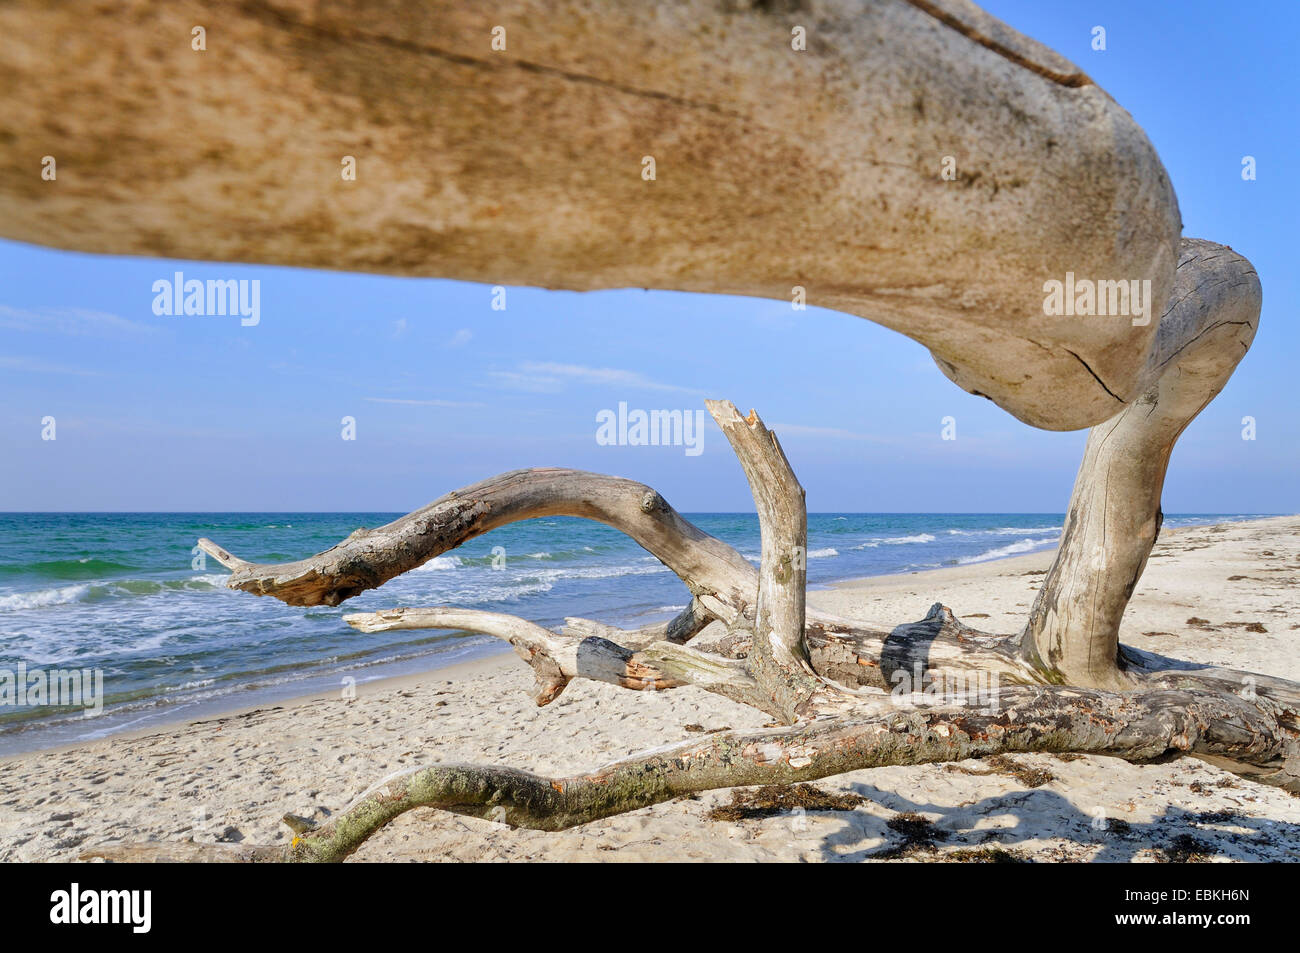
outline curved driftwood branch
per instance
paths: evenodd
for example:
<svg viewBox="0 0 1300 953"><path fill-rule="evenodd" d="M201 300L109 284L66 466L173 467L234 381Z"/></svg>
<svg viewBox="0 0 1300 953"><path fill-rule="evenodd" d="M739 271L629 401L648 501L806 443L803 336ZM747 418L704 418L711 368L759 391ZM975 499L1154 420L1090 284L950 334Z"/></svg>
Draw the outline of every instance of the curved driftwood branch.
<svg viewBox="0 0 1300 953"><path fill-rule="evenodd" d="M558 468L511 471L449 494L383 527L359 530L334 547L306 560L277 564L256 564L237 558L209 539L200 539L198 545L233 572L227 585L298 606L337 605L499 526L526 519L562 515L600 521L627 534L687 582L694 596L707 595L741 613L751 608L755 597L756 571L741 554L682 518L658 493L646 485L621 478Z"/></svg>
<svg viewBox="0 0 1300 953"><path fill-rule="evenodd" d="M344 621L359 631L371 633L402 629L452 629L488 634L508 641L519 656L533 668L537 683L535 699L540 707L556 699L572 678L582 677L631 688L674 688L680 683L668 681L660 672L637 663L631 651L605 639L593 637L580 640L563 638L532 622L507 614L441 607L427 608L403 608L344 616Z"/></svg>
<svg viewBox="0 0 1300 953"><path fill-rule="evenodd" d="M1161 321L1152 361L1160 376L1136 402L1091 431L1068 508L1061 545L1034 604L1024 636L1025 656L1051 678L1094 687L1121 688L1132 683L1120 663L1119 630L1122 617L1162 525L1161 497L1167 466L1176 441L1188 424L1220 392L1254 339L1261 307L1261 289L1253 266L1229 248L1201 240L1184 240L1171 301Z"/></svg>
<svg viewBox="0 0 1300 953"><path fill-rule="evenodd" d="M749 295L787 301L800 286L810 302L876 321L923 343L950 378L1036 427L1070 430L1101 423L1143 392L1155 327L1044 315L1042 286L1071 272L1081 278L1150 281L1150 315L1158 315L1173 283L1181 218L1168 175L1144 132L1127 112L1072 63L963 0L819 0L814 13L786 13L787 5L709 0L588 5L519 0L500 13L509 41L497 51L476 0L422 0L378 6L365 0L310 4L288 0L224 5L204 53L190 48L191 28L204 19L187 4L161 4L142 13L129 6L50 0L0 5L0 72L9 88L0 146L0 235L17 240L99 253L246 262L583 290L634 287ZM58 181L41 180L39 157L58 159ZM792 49L791 27L806 27L806 49ZM340 176L343 157L356 160L355 179Z"/></svg>
<svg viewBox="0 0 1300 953"><path fill-rule="evenodd" d="M562 634L583 637L595 634L631 648L639 648L660 641L682 644L689 642L717 617L707 611L698 597L692 597L690 603L675 617L667 622L651 624L634 630L626 630L593 620L567 616Z"/></svg>
<svg viewBox="0 0 1300 953"><path fill-rule="evenodd" d="M748 655L760 573L731 547L699 530L672 510L656 491L640 483L579 471L543 469L514 471L454 492L382 528L358 531L334 547L307 559L283 564L257 564L238 558L206 538L199 545L233 571L226 585L296 605L336 604L501 525L542 515L584 515L622 529L664 561L698 595L675 620L631 632L591 620L569 619L565 635L581 638L596 636L635 650L657 642L688 642L710 619L720 619L735 629L730 638L740 657ZM937 604L924 621L899 625L848 620L824 612L808 612L805 645L787 650L807 654L815 672L850 687L891 689L897 672L913 672L917 664L937 674L992 670L1015 682L1040 681L1033 668L1018 659L1013 641L961 626L948 610Z"/></svg>

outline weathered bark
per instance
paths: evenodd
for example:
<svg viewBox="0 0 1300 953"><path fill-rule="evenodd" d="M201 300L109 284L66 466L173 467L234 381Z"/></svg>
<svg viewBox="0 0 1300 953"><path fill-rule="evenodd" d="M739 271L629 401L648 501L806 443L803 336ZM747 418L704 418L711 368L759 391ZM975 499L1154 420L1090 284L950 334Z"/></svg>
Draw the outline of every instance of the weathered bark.
<svg viewBox="0 0 1300 953"><path fill-rule="evenodd" d="M1255 271L1248 261L1226 247L1199 240L1184 240L1172 297L1160 324L1152 363L1161 373L1149 390L1117 416L1091 430L1069 505L1060 548L1037 596L1023 639L1026 658L1055 680L1101 688L1124 688L1131 682L1120 663L1119 634L1121 620L1161 527L1161 493L1173 445L1191 420L1220 392L1254 339L1261 307L1261 290Z"/></svg>
<svg viewBox="0 0 1300 953"><path fill-rule="evenodd" d="M825 613L810 612L805 641L813 669L824 679L849 688L870 688L894 692L921 688L926 678L937 684L962 684L976 675L988 676L1008 685L1042 684L1047 679L1020 656L1018 637L994 635L973 629L958 620L949 608L936 602L923 620L892 626L837 618Z"/></svg>
<svg viewBox="0 0 1300 953"><path fill-rule="evenodd" d="M239 559L208 539L199 539L199 546L233 572L228 585L259 595L271 595L293 606L334 605L386 581L499 526L529 518L560 515L597 520L627 534L686 581L693 594L707 596L742 612L754 604L756 575L752 566L735 550L684 520L653 488L622 478L556 468L511 471L449 494L396 521L376 529L359 529L338 545L310 559L291 563L258 565Z"/></svg>
<svg viewBox="0 0 1300 953"><path fill-rule="evenodd" d="M665 690L692 684L777 715L782 712L741 662L709 655L668 641L654 642L638 652L596 634L581 637L559 634L517 617L475 610L436 607L397 609L343 616L345 622L362 632L377 632L404 629L447 629L477 632L505 639L533 669L537 680L536 703L542 707L556 699L572 679L585 678L637 690Z"/></svg>
<svg viewBox="0 0 1300 953"><path fill-rule="evenodd" d="M89 252L260 263L575 289L640 287L750 295L788 301L798 285L810 302L877 321L925 344L949 377L1036 427L1074 429L1103 422L1146 389L1146 358L1156 330L1043 314L1041 286L1052 278L1150 279L1156 314L1172 286L1181 219L1168 175L1134 118L1073 64L962 0L819 0L815 7L694 0L673 3L518 0L488 17L476 0L205 2L18 0L0 6L0 88L11 91L0 114L0 235ZM57 159L57 181L41 179L41 156ZM207 50L191 49L193 26L207 27ZM494 25L507 29L506 50L491 48ZM341 177L343 156L356 158L356 180ZM807 49L792 49L793 27L806 30ZM644 156L656 161L655 180L642 179Z"/></svg>
<svg viewBox="0 0 1300 953"><path fill-rule="evenodd" d="M159 859L341 861L394 818L415 807L429 807L533 829L556 831L690 794L723 787L808 781L874 766L928 764L1009 752L1051 751L1109 755L1140 763L1181 754L1265 764L1292 790L1300 789L1300 748L1290 714L1268 700L1248 701L1228 693L1169 689L1157 684L1147 691L1123 694L1047 687L1017 690L996 713L969 708L879 708L852 719L815 720L784 729L722 733L623 760L588 774L555 779L507 768L453 764L411 769L379 782L321 827L306 827L299 818L285 819L297 831L292 843L281 848L237 848L221 845L161 845ZM151 845L109 846L86 852L82 857L130 860L150 859Z"/></svg>
<svg viewBox="0 0 1300 953"><path fill-rule="evenodd" d="M748 661L749 672L769 692L783 720L790 724L820 686L808 664L808 654L804 645L807 526L805 496L775 435L768 431L753 411L744 419L729 401L706 401L706 406L733 448L743 468L755 502L760 527L761 551L758 589Z"/></svg>
<svg viewBox="0 0 1300 953"><path fill-rule="evenodd" d="M639 648L662 641L683 645L700 633L714 618L703 606L698 597L693 597L688 605L675 617L667 622L648 625L634 630L626 630L592 620L574 617L566 617L563 634L577 636L596 635L611 639L631 648Z"/></svg>
<svg viewBox="0 0 1300 953"><path fill-rule="evenodd" d="M339 861L401 813L422 806L553 831L712 788L812 780L861 768L920 764L1021 751L1079 752L1143 761L1186 755L1207 759L1264 783L1300 792L1300 684L1125 650L1126 692L1047 684L1061 677L1024 658L1020 639L976 632L938 603L922 621L891 629L804 611L804 575L798 554L807 541L803 493L777 441L753 412L743 419L730 402L708 402L736 451L754 493L763 535L762 560L757 574L729 547L692 527L644 486L572 471L519 471L451 495L380 530L358 534L313 558L282 566L253 566L207 541L204 547L235 569L228 584L296 602L339 601L484 530L487 511L493 526L534 515L537 506L604 519L696 575L683 579L697 594L685 612L661 627L631 632L576 618L559 634L513 616L443 607L390 610L344 616L357 629L460 628L509 640L538 675L537 704L549 704L573 678L590 678L638 691L697 685L793 723L789 727L742 733L730 732L629 758L589 774L553 779L496 766L440 765L412 769L378 783L321 827L286 815L295 836L284 848L185 844L105 846L84 855L109 859ZM1187 390L1171 390L1165 408L1173 436L1186 416ZM1187 360L1183 374L1211 373L1214 361L1193 362L1191 348L1170 352ZM638 642L676 631L688 644L660 639L635 650L612 639ZM599 502L576 503L590 489ZM702 552L722 567L703 566ZM1205 342L1217 324L1194 337Z"/></svg>
<svg viewBox="0 0 1300 953"><path fill-rule="evenodd" d="M680 684L637 659L634 653L603 638L566 639L524 619L504 614L462 609L436 607L413 609L398 609L344 616L344 621L359 631L372 633L401 629L447 629L469 631L492 635L510 642L519 656L533 668L537 682L536 701L539 706L550 704L574 677L582 677L628 687L658 689L676 687Z"/></svg>

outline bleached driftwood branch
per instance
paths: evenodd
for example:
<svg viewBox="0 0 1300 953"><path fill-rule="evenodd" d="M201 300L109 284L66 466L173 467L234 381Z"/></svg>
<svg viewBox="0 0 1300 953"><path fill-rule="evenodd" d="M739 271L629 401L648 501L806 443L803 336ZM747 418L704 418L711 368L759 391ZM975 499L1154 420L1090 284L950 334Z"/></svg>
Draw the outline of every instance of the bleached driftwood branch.
<svg viewBox="0 0 1300 953"><path fill-rule="evenodd" d="M357 626L456 625L507 638L536 670L543 704L580 676L638 689L694 684L741 698L792 726L744 737L722 735L571 779L543 779L499 767L436 767L384 782L322 829L291 819L293 846L225 849L196 845L99 848L100 855L202 859L341 859L399 812L420 804L553 829L711 787L819 777L869 765L918 763L1017 750L1076 750L1140 760L1180 753L1214 757L1294 791L1298 780L1296 685L1256 676L1257 696L1240 693L1244 673L1183 667L1118 645L1118 623L1159 527L1159 494L1173 442L1246 352L1258 318L1259 287L1245 260L1209 243L1184 242L1176 199L1161 161L1132 117L1074 65L962 0L823 0L798 51L780 5L687 0L672 6L608 3L594 26L583 7L538 0L512 3L506 50L492 50L476 5L465 0L397 5L264 3L224 7L219 42L240 55L196 54L188 42L198 9L183 1L149 10L58 1L0 6L0 72L26 95L6 99L0 165L0 235L91 252L266 263L567 288L647 287L789 299L796 286L814 303L874 320L922 342L948 377L1034 426L1062 430L1093 426L1058 557L1021 636L976 633L938 604L924 620L899 626L809 612L803 602L803 490L758 417L710 404L747 473L763 532L761 568L684 520L652 489L632 481L567 470L516 470L453 493L385 527L362 531L311 559L262 567L204 540L200 545L232 570L231 586L299 605L337 605L497 526L540 515L595 518L628 534L685 580L691 607L670 624L627 634L583 619L554 634L525 620L449 608L397 610L351 619ZM968 706L921 713L888 707L896 676L919 668L932 676L997 675L1009 699L999 715ZM1047 314L1041 289L1066 275L1150 285L1143 322ZM38 179L34 156L58 159L58 179ZM47 71L50 37L59 37L59 70ZM340 179L339 160L356 162L356 178Z"/></svg>
<svg viewBox="0 0 1300 953"><path fill-rule="evenodd" d="M456 764L416 768L380 782L321 827L286 816L295 836L289 845L256 847L190 844L100 846L84 855L112 859L337 861L345 858L396 816L421 805L543 830L557 830L711 788L810 780L867 767L928 763L1023 751L1078 752L1143 761L1185 755L1207 758L1258 781L1300 791L1300 684L1245 673L1180 665L1147 653L1124 650L1125 692L1062 684L1064 673L1022 659L1020 639L974 632L939 604L920 623L895 627L886 637L874 626L814 614L805 620L801 548L807 544L803 494L776 440L754 413L742 418L729 401L707 405L735 447L754 491L763 532L763 552L757 580L744 578L730 559L723 560L725 587L708 573L683 580L694 590L726 591L735 602L698 594L686 615L712 614L716 619L683 645L660 639L637 651L611 640L620 630L579 619L561 634L509 615L450 608L399 609L345 616L346 622L365 632L407 628L461 628L508 640L538 675L538 704L548 704L575 678L590 678L633 690L674 689L690 683L775 715L790 726L756 732L730 732L636 756L583 776L547 778L509 768ZM340 558L339 547L286 567L247 564L208 543L238 568L229 584L291 599L339 592L338 579L380 578L396 563L426 558L448 538L429 508L341 546L363 546ZM915 708L913 685L903 700L885 691L895 671L937 677L983 673L992 689ZM655 538L665 553L730 550L700 533L660 502L652 525L681 532L674 544ZM705 637L714 624L748 637L745 651L720 655ZM574 493L556 493L556 471L537 471L551 505L572 509ZM510 474L511 500L529 498L526 475ZM586 487L608 487L590 474L571 474L572 483ZM623 523L646 536L645 522L638 516ZM444 497L474 507L474 494ZM533 515L522 505L512 512L517 520ZM499 485L487 480L477 487L495 493ZM409 520L425 529L413 537Z"/></svg>
<svg viewBox="0 0 1300 953"><path fill-rule="evenodd" d="M1144 132L1127 112L1076 65L964 0L819 0L814 7L707 0L586 5L518 0L500 13L507 48L495 50L478 0L265 2L224 5L204 53L191 49L191 31L210 11L188 1L154 5L144 17L127 5L54 1L0 5L0 75L24 95L6 97L0 156L0 236L89 252L268 264L581 290L632 287L747 295L787 301L800 286L811 303L879 322L924 344L947 376L1035 427L1075 430L1108 420L1155 382L1148 362L1160 309L1173 286L1181 222L1170 178ZM1044 315L1042 287L1067 275L1151 282L1149 324ZM57 181L41 181L39 158L57 158ZM806 49L791 46L794 26L804 27ZM340 176L343 157L355 160L355 179Z"/></svg>
<svg viewBox="0 0 1300 953"><path fill-rule="evenodd" d="M1133 685L1119 654L1119 624L1158 535L1162 521L1161 498L1167 467L1175 442L1191 421L1222 389L1253 341L1261 309L1261 288L1255 271L1248 261L1227 247L1200 240L1184 240L1172 296L1161 320L1150 363L1159 373L1149 390L1114 417L1091 430L1068 508L1060 547L1032 609L1022 644L1026 659L1072 683L1104 688L1125 688Z"/></svg>

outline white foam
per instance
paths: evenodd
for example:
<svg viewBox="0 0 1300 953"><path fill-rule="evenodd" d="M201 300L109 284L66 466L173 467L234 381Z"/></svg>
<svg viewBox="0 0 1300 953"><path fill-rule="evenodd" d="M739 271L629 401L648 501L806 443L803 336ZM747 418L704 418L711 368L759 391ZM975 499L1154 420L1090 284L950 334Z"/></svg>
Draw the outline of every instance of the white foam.
<svg viewBox="0 0 1300 953"><path fill-rule="evenodd" d="M1032 551L1036 549L1056 542L1056 537L1045 539L1026 539L997 548L975 556L962 557L958 559L958 563L967 564L980 562Z"/></svg>
<svg viewBox="0 0 1300 953"><path fill-rule="evenodd" d="M946 531L950 535L973 536L1000 535L1032 535L1059 531L1059 528L1047 527L1030 528L1014 527L1001 527L1001 528L978 530L972 530L950 529Z"/></svg>
<svg viewBox="0 0 1300 953"><path fill-rule="evenodd" d="M90 591L90 585L83 584L39 590L0 597L0 610L17 610L37 608L75 603L83 600Z"/></svg>
<svg viewBox="0 0 1300 953"><path fill-rule="evenodd" d="M631 566L627 565L603 567L577 568L561 568L524 571L524 578L548 581L571 578L594 579L609 578L630 575L644 575L670 572L670 570L655 558L651 557L656 565Z"/></svg>
<svg viewBox="0 0 1300 953"><path fill-rule="evenodd" d="M454 569L462 565L462 561L461 557L453 555L441 555L435 557L412 571L418 572L439 571Z"/></svg>
<svg viewBox="0 0 1300 953"><path fill-rule="evenodd" d="M178 686L169 686L162 689L162 692L169 693L179 691L185 691L209 687L215 684L216 680L212 678L198 680L185 682Z"/></svg>
<svg viewBox="0 0 1300 953"><path fill-rule="evenodd" d="M191 577L189 581L203 583L214 587L225 588L229 575L225 573L217 573L215 574L202 574Z"/></svg>
<svg viewBox="0 0 1300 953"><path fill-rule="evenodd" d="M895 545L918 544L933 542L936 537L927 533L896 537L886 537L868 541L856 547L856 549L875 548L881 545Z"/></svg>

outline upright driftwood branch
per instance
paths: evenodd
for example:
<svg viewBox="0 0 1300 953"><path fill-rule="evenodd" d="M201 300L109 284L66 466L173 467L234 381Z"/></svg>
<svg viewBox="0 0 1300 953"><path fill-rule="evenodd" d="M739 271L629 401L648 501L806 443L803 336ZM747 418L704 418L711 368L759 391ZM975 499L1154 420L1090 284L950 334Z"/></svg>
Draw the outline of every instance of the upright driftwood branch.
<svg viewBox="0 0 1300 953"><path fill-rule="evenodd" d="M1161 495L1167 467L1175 442L1192 419L1220 392L1253 340L1261 309L1261 289L1253 266L1229 248L1201 240L1184 240L1173 295L1162 319L1151 364L1161 371L1156 381L1135 403L1091 431L1069 505L1060 547L1036 599L1024 635L1025 657L1055 680L1101 688L1130 688L1132 681L1120 663L1119 634L1121 620L1162 524Z"/></svg>
<svg viewBox="0 0 1300 953"><path fill-rule="evenodd" d="M749 667L755 678L770 692L786 722L794 722L797 713L819 687L808 664L808 654L804 644L807 528L805 495L775 435L767 429L754 411L744 418L730 401L706 401L706 406L728 440L745 473L756 507L760 527L761 553L756 610L754 614Z"/></svg>

